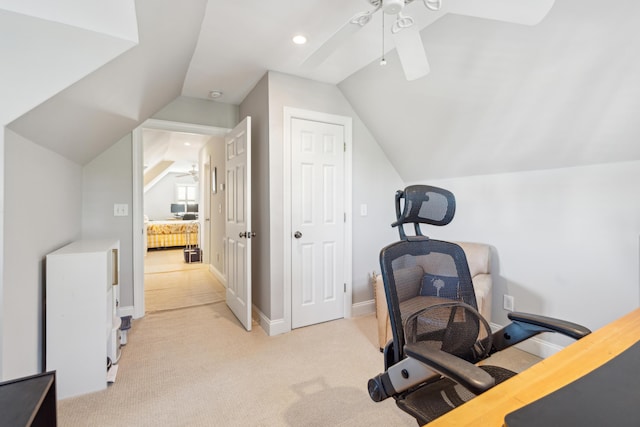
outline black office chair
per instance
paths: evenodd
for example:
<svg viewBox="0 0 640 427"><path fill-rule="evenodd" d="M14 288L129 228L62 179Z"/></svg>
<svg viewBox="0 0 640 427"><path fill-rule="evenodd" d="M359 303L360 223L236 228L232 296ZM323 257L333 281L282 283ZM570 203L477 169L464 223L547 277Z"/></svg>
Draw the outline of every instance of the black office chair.
<svg viewBox="0 0 640 427"><path fill-rule="evenodd" d="M461 247L453 243L431 239L421 233L420 224L442 226L451 222L455 213L455 198L451 192L433 186L416 185L397 192L395 197L397 221L391 225L398 228L401 240L384 248L379 256L390 318L392 339L384 349L385 372L369 380L368 387L371 398L378 402L392 396L400 408L415 417L419 425L424 425L515 374L501 367L475 365L494 353L542 332L557 332L578 339L590 333L588 329L576 324L546 317L514 312L508 314L511 323L493 334L487 322L478 312L474 291L465 254ZM415 235L406 235L403 224L414 224Z"/></svg>

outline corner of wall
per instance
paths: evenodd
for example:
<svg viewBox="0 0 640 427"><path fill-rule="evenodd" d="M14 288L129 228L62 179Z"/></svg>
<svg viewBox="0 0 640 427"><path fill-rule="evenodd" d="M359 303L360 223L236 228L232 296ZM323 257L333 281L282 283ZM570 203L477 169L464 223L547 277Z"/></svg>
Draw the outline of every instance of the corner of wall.
<svg viewBox="0 0 640 427"><path fill-rule="evenodd" d="M4 308L4 187L5 175L4 171L5 157L5 146L4 142L5 134L5 128L3 124L0 133L0 381L5 380L3 373L4 371L4 317Z"/></svg>

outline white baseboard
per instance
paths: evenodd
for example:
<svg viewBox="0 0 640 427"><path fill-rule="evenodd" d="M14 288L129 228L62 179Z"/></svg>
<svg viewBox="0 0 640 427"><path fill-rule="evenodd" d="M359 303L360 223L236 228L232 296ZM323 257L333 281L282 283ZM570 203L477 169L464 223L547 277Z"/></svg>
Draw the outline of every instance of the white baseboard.
<svg viewBox="0 0 640 427"><path fill-rule="evenodd" d="M533 337L515 345L516 348L542 358L546 358L558 352L564 348L558 345L541 339L537 337ZM490 326L493 332L494 332L502 328L500 324L491 323Z"/></svg>
<svg viewBox="0 0 640 427"><path fill-rule="evenodd" d="M209 264L209 270L221 283L226 288L227 286L226 279L222 273L218 270L211 264Z"/></svg>
<svg viewBox="0 0 640 427"><path fill-rule="evenodd" d="M271 320L254 305L253 306L252 310L253 312L253 318L259 323L261 327L267 334L269 336L276 335L292 331L286 326L284 319L279 319ZM365 302L356 303L352 305L352 317L360 316L375 313L375 300L363 301Z"/></svg>
<svg viewBox="0 0 640 427"><path fill-rule="evenodd" d="M285 324L284 319L271 320L254 305L253 306L253 315L254 319L257 319L262 329L266 332L268 336L273 336L292 331Z"/></svg>
<svg viewBox="0 0 640 427"><path fill-rule="evenodd" d="M352 304L352 317L355 317L375 313L376 310L375 301L374 299L370 300Z"/></svg>
<svg viewBox="0 0 640 427"><path fill-rule="evenodd" d="M132 318L135 318L134 313L134 307L132 306L122 306L124 307L119 307L117 311L119 317L132 316Z"/></svg>

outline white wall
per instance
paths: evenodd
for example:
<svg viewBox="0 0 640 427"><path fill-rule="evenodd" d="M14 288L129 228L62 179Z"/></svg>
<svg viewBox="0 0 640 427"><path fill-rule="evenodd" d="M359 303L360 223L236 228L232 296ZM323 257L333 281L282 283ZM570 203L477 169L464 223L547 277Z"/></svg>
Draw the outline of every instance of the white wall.
<svg viewBox="0 0 640 427"><path fill-rule="evenodd" d="M107 21L105 14L87 23L87 11L93 9L96 5L87 6L87 2L73 0L78 6L67 10L58 3L55 8L46 8L26 2L12 2L11 8L18 12L14 12L4 9L9 5L3 4L0 9L0 38L11 42L0 45L0 55L3 59L3 65L0 69L0 91L3 95L0 105L0 124L4 125L19 117L128 50L137 44L135 6L122 3L109 12L110 21L124 31L112 31L104 26ZM77 25L79 21L84 21L84 25Z"/></svg>
<svg viewBox="0 0 640 427"><path fill-rule="evenodd" d="M447 188L455 194L457 201L456 216L451 224L443 228L430 227L427 235L450 240L464 240L488 243L494 247L499 275L496 279L493 302L493 322L507 324L502 298L505 293L515 296L515 310L564 318L595 329L640 306L640 284L639 273L640 199L637 192L640 179L640 161L570 168L431 181L422 183Z"/></svg>
<svg viewBox="0 0 640 427"><path fill-rule="evenodd" d="M120 306L126 306L133 305L133 266L132 185L132 141L130 133L88 164L83 168L82 203L82 238L87 239L94 239L111 238L120 240ZM128 216L114 216L114 204L128 204Z"/></svg>
<svg viewBox="0 0 640 427"><path fill-rule="evenodd" d="M178 176L181 174L170 173L166 175L144 194L144 211L150 220L165 220L169 218L173 215L170 211L170 205L176 202L176 184L195 184L196 188L196 194L200 194L198 189L200 184L195 182L191 176Z"/></svg>
<svg viewBox="0 0 640 427"><path fill-rule="evenodd" d="M203 99L180 96L165 107L153 115L154 119L180 122L226 128L233 128L239 121L239 110L238 106Z"/></svg>
<svg viewBox="0 0 640 427"><path fill-rule="evenodd" d="M4 200L5 177L5 130L3 125L0 129L0 380L7 378L3 376L4 356L4 308L5 305L4 300L5 287L4 280L4 244L5 238L4 234L5 216Z"/></svg>
<svg viewBox="0 0 640 427"><path fill-rule="evenodd" d="M80 237L82 167L40 146L7 129L5 139L4 177L5 181L4 192L4 265L1 312L3 316L1 335L2 347L0 370L0 378L7 379L38 373L43 369L44 319L43 302L45 286L45 260L46 254Z"/></svg>
<svg viewBox="0 0 640 427"><path fill-rule="evenodd" d="M269 184L271 243L272 256L271 261L271 320L283 318L284 312L283 285L284 281L283 260L280 254L284 254L283 188L283 138L284 106L344 116L353 117L353 264L352 268L353 304L373 299L373 292L369 280L370 271L379 270L378 258L379 250L389 243L397 240L396 233L388 226L395 218L393 201L396 190L404 187L400 177L388 161L377 143L340 91L336 86L295 77L275 72L268 73L269 123ZM359 216L360 204L368 204L368 217Z"/></svg>
<svg viewBox="0 0 640 427"><path fill-rule="evenodd" d="M243 120L247 116L251 116L252 146L252 230L258 235L252 241L252 302L267 318L272 318L272 301L274 297L271 284L278 279L274 274L271 267L272 253L277 253L277 245L274 249L272 240L271 205L270 183L269 176L270 165L269 114L269 99L268 74L265 74L243 101L240 106L240 116ZM282 298L276 292L277 298Z"/></svg>

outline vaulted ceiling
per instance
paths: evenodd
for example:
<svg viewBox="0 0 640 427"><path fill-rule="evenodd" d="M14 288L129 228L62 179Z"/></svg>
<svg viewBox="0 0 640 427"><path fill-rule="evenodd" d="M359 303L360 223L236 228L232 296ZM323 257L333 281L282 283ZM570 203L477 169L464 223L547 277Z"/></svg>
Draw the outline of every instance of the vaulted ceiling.
<svg viewBox="0 0 640 427"><path fill-rule="evenodd" d="M58 153L80 164L85 164L126 135L141 123L181 94L183 83L195 47L206 6L206 0L190 0L186 2L178 2L171 0L144 0L135 2L139 40L137 44L70 86L28 111L9 125L11 129L33 141ZM0 54L7 50L20 52L24 55L38 56L45 47L45 42L39 38L44 36L36 29L34 33L14 38L11 45L4 46L0 42ZM53 59L43 65L37 77L46 82L48 72L56 71L61 65ZM74 63L77 59L73 56L65 56L58 59L60 63ZM110 2L103 0L90 0L110 9ZM85 0L64 0L64 3L83 3ZM22 74L18 69L16 73L18 80ZM31 4L40 0L24 0ZM121 0L117 3L131 3L127 0ZM99 13L103 12L99 9L93 9ZM0 7L5 0L0 0ZM0 10L0 15L7 13ZM78 50L77 55L84 54ZM0 35L4 36L0 27Z"/></svg>
<svg viewBox="0 0 640 427"><path fill-rule="evenodd" d="M53 97L27 111L9 125L13 130L83 165L180 94L206 99L211 89L224 92L217 102L239 104L266 71L272 70L337 84L406 182L435 178L541 169L640 159L640 126L635 123L640 111L640 28L637 24L640 3L630 0L603 3L596 0L556 0L547 16L538 25L530 26L460 15L478 0L443 0L441 12L428 11L419 0L408 5L405 12L415 17L430 65L431 73L415 81L406 81L389 37L382 46L382 14L344 43L326 61L311 69L303 65L305 59L356 13L373 9L366 0L260 0L208 1L139 0L135 1L139 42L128 50ZM0 29L2 40L12 37L12 44L0 42L0 54L6 57L33 42L26 34L6 34L6 26ZM527 4L537 0L485 0L481 11L494 14L518 3L527 11ZM307 45L295 46L290 38L298 32L308 37ZM5 8L9 0L0 0L0 20L15 12ZM378 65L382 51L386 51L387 66Z"/></svg>

